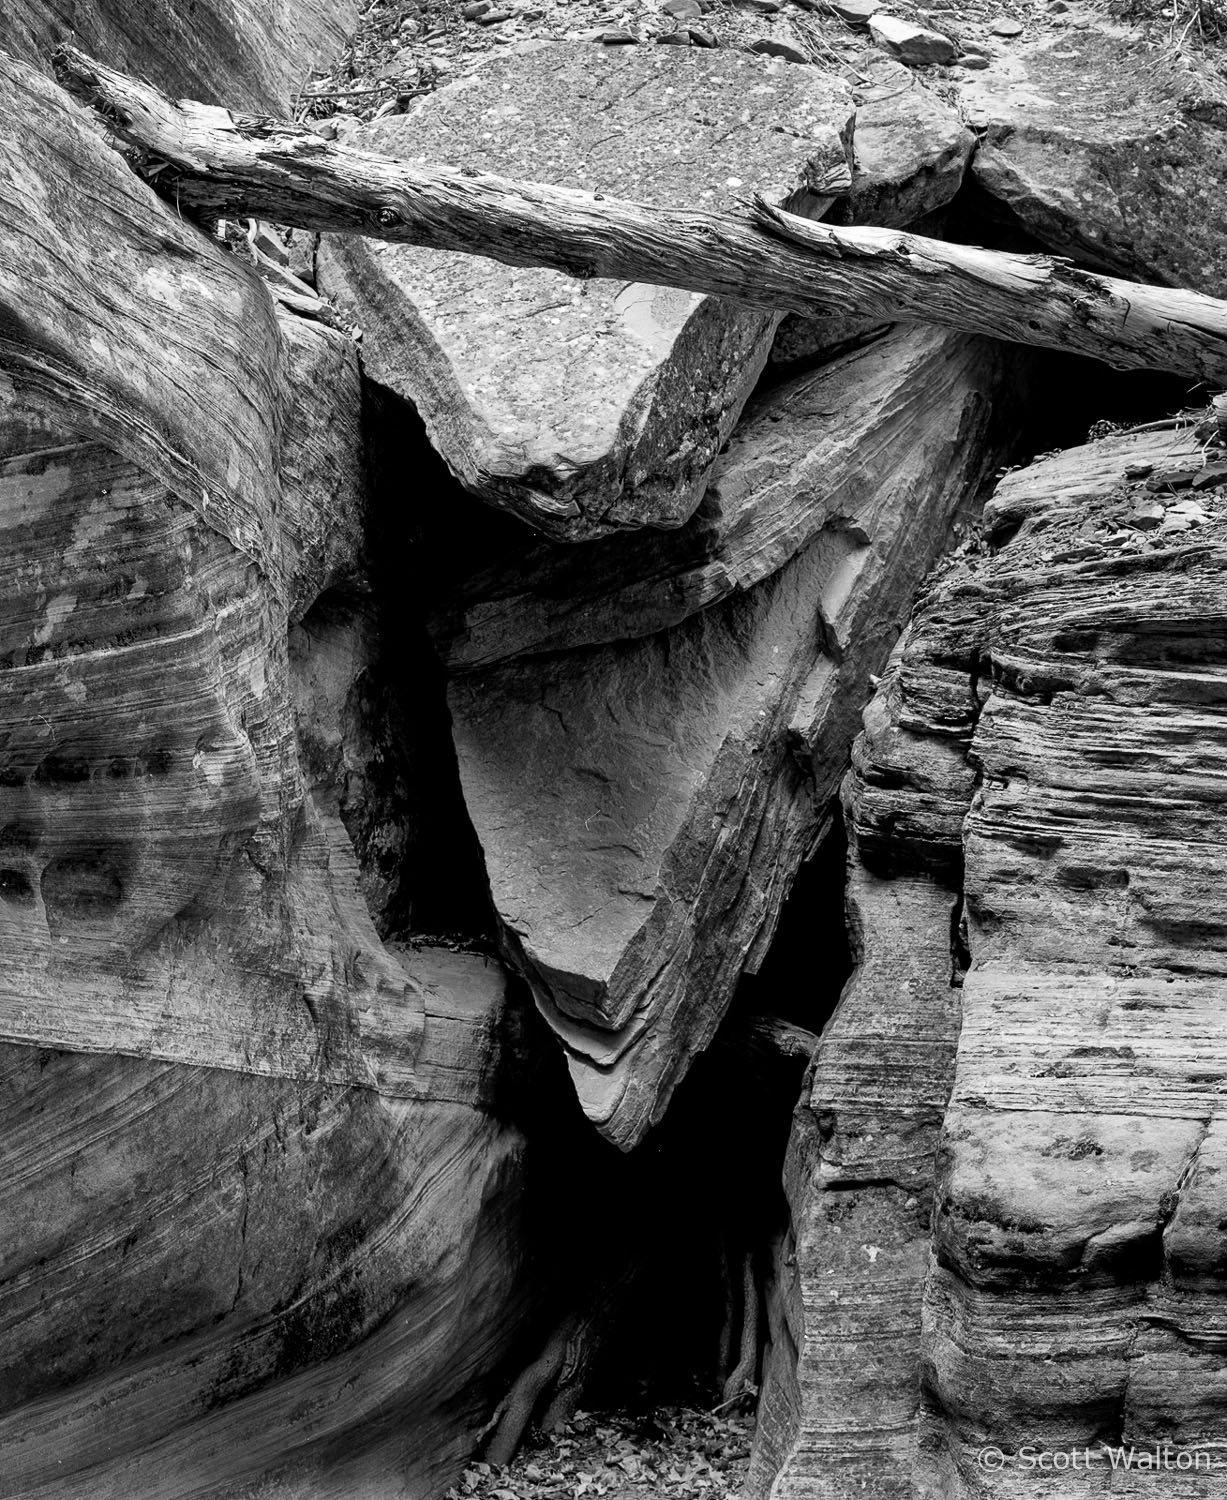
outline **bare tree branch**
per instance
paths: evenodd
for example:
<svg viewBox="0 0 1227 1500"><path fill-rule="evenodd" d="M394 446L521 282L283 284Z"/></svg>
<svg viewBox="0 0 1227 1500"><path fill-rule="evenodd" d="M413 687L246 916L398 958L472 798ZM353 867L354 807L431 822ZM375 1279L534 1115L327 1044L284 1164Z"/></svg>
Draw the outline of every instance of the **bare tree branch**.
<svg viewBox="0 0 1227 1500"><path fill-rule="evenodd" d="M240 116L188 101L173 103L151 88L104 67L70 47L56 54L59 74L66 87L98 109L157 189L186 208L217 216L254 216L309 229L356 234L490 257L509 264L550 267L573 275L638 281L696 290L778 309L881 321L925 321L1021 343L1090 355L1116 366L1170 370L1220 386L1227 383L1227 303L1192 291L1143 285L1081 271L1059 258L988 251L879 228L838 228L798 218L759 199L741 217L659 208L470 171L418 165L327 142L307 129L275 120Z"/></svg>

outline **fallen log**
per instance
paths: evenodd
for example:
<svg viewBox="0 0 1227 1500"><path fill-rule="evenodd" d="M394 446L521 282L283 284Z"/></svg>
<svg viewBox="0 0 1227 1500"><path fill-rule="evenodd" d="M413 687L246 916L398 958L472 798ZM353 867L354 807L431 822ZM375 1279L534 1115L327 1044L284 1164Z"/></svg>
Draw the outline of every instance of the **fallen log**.
<svg viewBox="0 0 1227 1500"><path fill-rule="evenodd" d="M682 209L664 210L588 193L386 158L326 141L306 128L272 119L243 116L188 101L175 102L65 46L55 58L63 85L99 110L142 174L182 208L217 217L253 216L312 230L349 233L490 257L511 265L550 267L581 278L602 277L680 287L803 314L935 323L1015 342L1088 355L1118 367L1170 370L1220 386L1227 383L1227 302L1178 288L1148 286L1086 272L1057 257L996 252L878 228L837 228L791 215L759 197L738 217Z"/></svg>

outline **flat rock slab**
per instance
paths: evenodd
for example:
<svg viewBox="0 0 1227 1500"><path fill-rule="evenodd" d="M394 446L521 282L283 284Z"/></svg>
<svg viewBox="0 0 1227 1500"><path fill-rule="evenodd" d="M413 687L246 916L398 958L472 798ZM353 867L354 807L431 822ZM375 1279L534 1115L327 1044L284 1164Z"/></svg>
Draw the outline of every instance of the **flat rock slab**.
<svg viewBox="0 0 1227 1500"><path fill-rule="evenodd" d="M435 446L468 489L556 537L576 541L628 527L678 525L689 516L764 361L776 320L771 315L687 292L606 281L579 282L554 271L510 268L479 258L333 236L320 245L319 282L362 327L366 371L418 406ZM625 50L557 42L499 55L464 80L424 100L414 113L371 125L359 138L366 149L674 207L727 208L759 191L825 204L804 190L847 170L853 102L845 84L820 71L740 53L637 48Z"/></svg>
<svg viewBox="0 0 1227 1500"><path fill-rule="evenodd" d="M972 167L976 180L1043 243L1086 264L1137 280L1187 286L1219 297L1227 293L1227 241L1222 232L1221 184L1227 174L1227 87L1212 70L1190 58L1160 55L1137 35L1100 22L1059 38L1011 45L960 87L965 114L984 135Z"/></svg>
<svg viewBox="0 0 1227 1500"><path fill-rule="evenodd" d="M733 561L713 559L639 594L645 637L504 663L454 677L448 693L463 790L483 850L507 951L531 983L539 1006L565 1047L580 1102L602 1133L623 1148L633 1146L660 1117L692 1057L709 1043L743 973L758 966L800 862L813 846L857 727L872 673L879 671L925 571L946 544L953 519L984 471L1002 460L988 436L987 408L1002 372L997 351L979 340L942 375L942 336L915 330L907 359L896 350L894 401L884 378L879 403L825 429L812 382L787 389L741 428L719 486ZM612 629L636 628L626 602L608 617ZM689 594L687 615L669 628L671 610ZM823 387L826 399L854 381Z"/></svg>

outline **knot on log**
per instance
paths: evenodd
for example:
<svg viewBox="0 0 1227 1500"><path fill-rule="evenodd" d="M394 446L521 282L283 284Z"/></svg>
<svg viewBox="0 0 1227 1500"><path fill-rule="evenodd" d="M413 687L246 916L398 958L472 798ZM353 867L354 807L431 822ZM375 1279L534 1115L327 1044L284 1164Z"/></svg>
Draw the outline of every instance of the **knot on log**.
<svg viewBox="0 0 1227 1500"><path fill-rule="evenodd" d="M403 221L402 215L395 209L389 206L385 206L378 211L377 218L380 225L386 228L391 228L400 225Z"/></svg>

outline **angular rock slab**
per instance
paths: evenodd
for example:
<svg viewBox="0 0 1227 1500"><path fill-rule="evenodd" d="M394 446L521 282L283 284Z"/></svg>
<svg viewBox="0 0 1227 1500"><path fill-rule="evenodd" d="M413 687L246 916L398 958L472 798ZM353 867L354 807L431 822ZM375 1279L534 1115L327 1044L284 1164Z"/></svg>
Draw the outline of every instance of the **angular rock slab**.
<svg viewBox="0 0 1227 1500"><path fill-rule="evenodd" d="M870 347L853 352L752 402L715 467L700 509L686 526L666 535L632 534L569 547L494 537L489 544L498 562L459 580L432 620L432 636L449 671L472 671L505 659L641 637L672 626L730 595L751 589L823 534L826 547L847 547L850 533L870 533L881 510L923 505L937 474L951 478L964 460L955 453L960 431L967 441L968 476L975 471L991 411L991 397L1002 366L1000 352L986 341L915 325L891 330ZM461 534L439 533L430 538L440 573L464 553ZM1022 376L1027 358L1013 362Z"/></svg>
<svg viewBox="0 0 1227 1500"><path fill-rule="evenodd" d="M601 281L579 282L553 271L504 267L481 258L326 236L318 255L318 284L362 326L366 371L419 408L435 446L468 489L555 537L575 541L630 527L679 525L688 517L764 361L776 320L768 314L683 291ZM409 159L461 166L672 207L720 209L760 191L823 205L833 183L846 185L852 101L846 86L829 75L749 54L550 43L498 55L467 78L425 99L409 114L372 125L359 136L362 146Z"/></svg>
<svg viewBox="0 0 1227 1500"><path fill-rule="evenodd" d="M738 495L760 524L743 559L759 570L753 584L645 638L502 664L453 678L449 696L464 793L485 858L508 952L529 978L540 1007L564 1045L582 1106L608 1139L630 1148L660 1116L691 1057L709 1042L743 971L757 966L800 862L813 845L851 743L872 672L880 669L927 567L946 543L959 508L1003 453L988 435L987 411L1002 372L995 352L985 345L944 401L918 401L903 419L918 422L911 444L878 441L893 419L888 411L859 429L848 473L859 459L873 482L844 491L817 532L805 512L823 515L822 462L810 462L816 441L813 410L789 391L745 429ZM909 485L891 485L927 445L927 455ZM717 564L690 577L721 577Z"/></svg>
<svg viewBox="0 0 1227 1500"><path fill-rule="evenodd" d="M1227 245L1222 230L1221 184L1227 174L1227 88L1212 68L1187 56L1159 53L1137 34L1100 22L1035 43L1014 44L960 86L965 115L983 134L972 168L975 179L1045 245L1087 264L1137 280L1190 287L1218 297L1227 293Z"/></svg>

